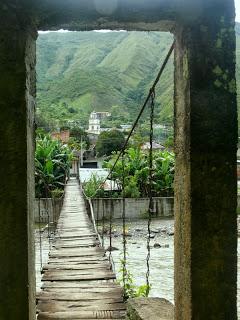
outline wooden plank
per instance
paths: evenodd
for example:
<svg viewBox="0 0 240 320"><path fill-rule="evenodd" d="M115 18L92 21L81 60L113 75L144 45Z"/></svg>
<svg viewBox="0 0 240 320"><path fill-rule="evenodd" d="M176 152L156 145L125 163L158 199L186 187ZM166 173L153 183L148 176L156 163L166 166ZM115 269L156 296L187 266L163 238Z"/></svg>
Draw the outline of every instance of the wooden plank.
<svg viewBox="0 0 240 320"><path fill-rule="evenodd" d="M69 257L69 259L65 258L49 258L48 264L52 265L55 264L70 264L90 264L95 265L93 264L109 263L109 261L106 256L100 257L94 257L85 256L87 257L82 257L80 260L79 257Z"/></svg>
<svg viewBox="0 0 240 320"><path fill-rule="evenodd" d="M75 233L73 234L65 232L62 232L59 236L59 233L56 237L56 239L61 238L59 239L68 238L82 238L91 237L95 237L97 236L96 233L92 232L84 233Z"/></svg>
<svg viewBox="0 0 240 320"><path fill-rule="evenodd" d="M75 249L75 248L58 249L53 247L51 251L51 254L69 254L69 253L73 254L78 253L88 253L92 254L99 253L104 254L105 252L105 250L101 247L93 247L79 248Z"/></svg>
<svg viewBox="0 0 240 320"><path fill-rule="evenodd" d="M116 319L114 320L120 319L124 319L125 317L125 312L123 311L92 311L83 310L79 311L57 312L52 313L48 312L40 312L37 319L40 320L55 320L59 319L63 320L86 319L90 320L93 319L103 319L101 320L108 319Z"/></svg>
<svg viewBox="0 0 240 320"><path fill-rule="evenodd" d="M55 238L55 242L59 242L57 241L68 243L66 242L82 241L89 241L87 240L91 241L98 240L97 236L95 235L84 237L85 236L79 237L75 236L71 237L59 236L58 234Z"/></svg>
<svg viewBox="0 0 240 320"><path fill-rule="evenodd" d="M123 319L125 315L125 305L123 302L123 290L115 281L115 274L110 270L111 266L106 256L105 251L100 245L96 234L86 212L84 200L82 198L80 188L76 181L71 179L66 188L66 194L63 206L58 223L54 245L50 253L48 263L44 268L42 291L37 296L37 300L38 320L57 319L67 320L82 319Z"/></svg>
<svg viewBox="0 0 240 320"><path fill-rule="evenodd" d="M100 253L82 252L83 253L79 252L80 253L76 252L69 253L65 252L67 253L51 253L49 254L49 258L55 259L54 258L60 259L64 259L68 258L70 259L74 258L78 258L79 262L81 259L81 258L87 260L98 260L95 258L104 258L104 253Z"/></svg>
<svg viewBox="0 0 240 320"><path fill-rule="evenodd" d="M102 261L109 261L106 255L102 256L96 256L92 255L94 256L81 256L81 258L78 257L80 256L66 257L67 256L63 257L58 256L56 257L49 257L49 259L48 263L64 263L73 262L90 263L96 263Z"/></svg>
<svg viewBox="0 0 240 320"><path fill-rule="evenodd" d="M76 280L80 281L89 280L111 279L115 279L116 277L114 273L106 270L107 271L100 271L92 273L80 273L77 270L70 274L70 270L66 273L64 270L63 272L56 270L58 271L47 271L43 274L42 281L69 281Z"/></svg>
<svg viewBox="0 0 240 320"><path fill-rule="evenodd" d="M44 265L43 268L44 271L49 270L86 270L90 269L97 270L101 269L110 270L111 267L109 263L101 263L91 264L81 263L77 264L73 263L75 264L52 264Z"/></svg>
<svg viewBox="0 0 240 320"><path fill-rule="evenodd" d="M58 292L71 294L78 293L107 293L115 295L116 294L121 297L123 294L123 289L121 288L115 287L117 288L111 287L99 287L95 285L95 287L87 287L83 288L83 287L78 288L68 287L59 287L57 291L56 288L57 287L50 288L46 288L43 290L39 292L38 291L37 298L43 292L45 292L58 293Z"/></svg>
<svg viewBox="0 0 240 320"><path fill-rule="evenodd" d="M84 301L97 300L101 300L105 301L105 303L122 302L123 302L123 297L119 296L119 292L111 292L113 291L104 292L98 293L100 292L73 292L70 294L59 290L59 292L48 292L44 291L38 294L37 299L42 301L45 300L50 301L48 300L67 301Z"/></svg>
<svg viewBox="0 0 240 320"><path fill-rule="evenodd" d="M61 249L79 249L86 248L99 247L99 244L97 243L85 243L81 244L61 244L55 245L52 247L58 250Z"/></svg>
<svg viewBox="0 0 240 320"><path fill-rule="evenodd" d="M50 288L58 288L56 289L63 288L74 288L88 289L96 288L94 289L109 288L117 288L115 287L122 288L115 282L111 282L104 280L100 280L102 281L83 281L85 282L74 281L68 282L70 281L58 281L48 282L44 282L42 286L43 289Z"/></svg>
<svg viewBox="0 0 240 320"><path fill-rule="evenodd" d="M39 301L39 302L37 306L37 312L41 311L42 312L50 311L52 312L63 311L67 312L68 310L75 311L87 310L90 311L104 311L125 310L126 307L124 303L104 303L104 300L100 301L89 301L85 302L81 301L77 302L67 301L57 301L54 300L50 301Z"/></svg>

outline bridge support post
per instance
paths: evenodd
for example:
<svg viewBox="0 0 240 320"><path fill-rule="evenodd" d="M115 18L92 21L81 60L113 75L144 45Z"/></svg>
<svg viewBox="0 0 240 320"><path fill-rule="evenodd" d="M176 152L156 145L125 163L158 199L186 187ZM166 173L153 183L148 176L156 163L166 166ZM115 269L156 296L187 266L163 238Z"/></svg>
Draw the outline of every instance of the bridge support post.
<svg viewBox="0 0 240 320"><path fill-rule="evenodd" d="M206 319L237 319L236 301L237 273L237 235L236 214L237 194L236 185L237 115L235 75L235 20L234 1L200 0L191 3L198 4L188 15L185 10L183 17L179 13L176 37L175 66L175 129L176 170L175 181L175 320Z"/></svg>
<svg viewBox="0 0 240 320"><path fill-rule="evenodd" d="M26 320L35 319L35 276L34 253L34 241L33 236L34 230L33 215L34 181L34 151L33 126L35 83L35 40L36 36L22 9L17 11L15 1L13 7L10 1L1 5L0 34L0 106L1 112L0 141L0 175L1 179L0 188L1 199L0 204L0 319L14 320L19 319Z"/></svg>

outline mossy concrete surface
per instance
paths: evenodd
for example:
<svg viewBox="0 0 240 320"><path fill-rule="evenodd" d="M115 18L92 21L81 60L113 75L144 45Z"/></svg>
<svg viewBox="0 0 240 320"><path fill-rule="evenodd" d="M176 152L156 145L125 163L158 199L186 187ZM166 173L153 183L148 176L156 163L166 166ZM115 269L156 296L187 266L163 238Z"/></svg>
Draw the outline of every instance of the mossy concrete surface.
<svg viewBox="0 0 240 320"><path fill-rule="evenodd" d="M175 59L175 151L176 155L175 186L175 267L175 319L187 320L191 319L200 320L237 319L236 297L237 293L237 224L236 219L237 197L236 155L237 149L237 111L235 77L235 13L233 0L223 1L203 0L195 2L200 5L195 11L195 15L182 16L176 21L179 25L175 33L176 38Z"/></svg>
<svg viewBox="0 0 240 320"><path fill-rule="evenodd" d="M34 230L33 219L34 179L34 140L33 136L35 83L35 44L36 34L29 18L22 10L17 10L13 3L9 0L8 5L0 4L1 17L0 22L0 105L1 112L0 145L0 175L1 179L0 188L0 314L0 320L31 320L35 318L35 276L34 253L34 243L33 234Z"/></svg>
<svg viewBox="0 0 240 320"><path fill-rule="evenodd" d="M174 318L174 305L165 299L159 298L135 298L133 299L129 299L127 303L127 319L130 320L173 320Z"/></svg>
<svg viewBox="0 0 240 320"><path fill-rule="evenodd" d="M237 293L237 227L236 218L237 196L236 158L237 144L237 113L235 68L236 64L235 13L234 0L150 0L111 0L38 0L0 1L0 106L1 110L0 147L0 197L0 319L15 320L31 320L35 319L34 306L34 254L32 236L33 226L34 164L33 139L35 87L35 41L37 28L50 29L68 28L72 30L85 30L106 28L136 30L159 30L176 26L175 31L176 44L175 49L175 149L176 153L175 200L175 320L202 320L237 319L236 297ZM158 313L147 319L161 319Z"/></svg>

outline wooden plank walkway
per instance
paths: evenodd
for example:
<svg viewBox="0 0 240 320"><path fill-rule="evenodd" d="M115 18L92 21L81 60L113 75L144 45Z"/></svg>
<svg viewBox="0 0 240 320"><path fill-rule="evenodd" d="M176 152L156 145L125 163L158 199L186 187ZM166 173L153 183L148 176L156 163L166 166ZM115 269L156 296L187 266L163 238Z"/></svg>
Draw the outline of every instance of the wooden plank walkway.
<svg viewBox="0 0 240 320"><path fill-rule="evenodd" d="M43 267L42 290L37 297L37 320L58 319L65 320L69 319L73 320L78 319L121 319L125 318L125 305L123 301L123 294L122 289L115 281L116 277L112 270L104 250L100 245L97 236L86 212L84 201L77 179L71 178L66 187L65 199L58 223L55 243L49 255L49 260L47 265Z"/></svg>

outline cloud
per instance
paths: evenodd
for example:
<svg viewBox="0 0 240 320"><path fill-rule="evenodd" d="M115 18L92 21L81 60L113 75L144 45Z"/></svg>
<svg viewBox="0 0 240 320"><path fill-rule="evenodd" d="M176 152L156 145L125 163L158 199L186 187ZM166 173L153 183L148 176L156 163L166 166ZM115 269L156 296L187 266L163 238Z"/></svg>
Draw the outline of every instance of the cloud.
<svg viewBox="0 0 240 320"><path fill-rule="evenodd" d="M51 31L52 30L42 31L41 30L37 32L39 33L37 34L42 34L55 33L53 32L58 33L62 33L75 32L73 31L66 30L64 29L59 29L61 30Z"/></svg>

